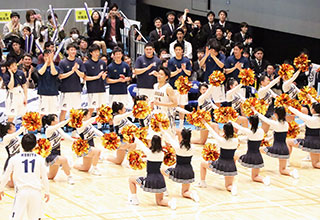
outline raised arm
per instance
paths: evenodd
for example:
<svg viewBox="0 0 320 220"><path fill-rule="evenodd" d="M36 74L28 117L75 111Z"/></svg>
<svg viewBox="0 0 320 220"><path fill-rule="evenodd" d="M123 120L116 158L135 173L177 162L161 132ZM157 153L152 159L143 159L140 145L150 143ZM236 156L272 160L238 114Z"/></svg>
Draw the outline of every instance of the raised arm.
<svg viewBox="0 0 320 220"><path fill-rule="evenodd" d="M216 140L217 139L219 142L223 142L224 140L224 138L222 137L212 129L212 128L208 123L204 123L204 124L208 130L210 134L212 134Z"/></svg>
<svg viewBox="0 0 320 220"><path fill-rule="evenodd" d="M230 100L235 93L239 92L240 88L241 90L242 84L241 83L239 84L234 88L228 91L227 92L226 96L228 101L229 100Z"/></svg>
<svg viewBox="0 0 320 220"><path fill-rule="evenodd" d="M24 132L26 130L25 127L21 126L18 131L14 132L15 133L5 135L5 139L11 140L12 139L18 136Z"/></svg>
<svg viewBox="0 0 320 220"><path fill-rule="evenodd" d="M279 82L281 77L280 76L270 82L267 86L263 87L262 88L258 90L258 94L259 98L263 98L264 95L265 97L265 95L269 90L270 89Z"/></svg>
<svg viewBox="0 0 320 220"><path fill-rule="evenodd" d="M94 127L92 127L94 131L94 132L97 136L102 137L104 135L103 132L102 132L96 128Z"/></svg>
<svg viewBox="0 0 320 220"><path fill-rule="evenodd" d="M47 129L49 133L51 133L60 128L66 125L70 120L71 119L67 119L67 120L60 122L58 124L51 126L50 125Z"/></svg>
<svg viewBox="0 0 320 220"><path fill-rule="evenodd" d="M255 110L255 112L254 110L255 114L257 114L259 118L265 122L266 123L270 125L275 127L279 125L278 124L277 122L266 117Z"/></svg>
<svg viewBox="0 0 320 220"><path fill-rule="evenodd" d="M58 128L58 130L61 136L66 140L68 140L72 142L75 140L67 134L60 128Z"/></svg>
<svg viewBox="0 0 320 220"><path fill-rule="evenodd" d="M305 121L309 121L312 120L312 116L307 115L294 108L290 106L287 108L293 113L298 116L301 120Z"/></svg>
<svg viewBox="0 0 320 220"><path fill-rule="evenodd" d="M136 137L135 138L135 142L137 145L137 149L141 149L145 154L150 153L151 153L151 150L147 147L145 145L141 140Z"/></svg>
<svg viewBox="0 0 320 220"><path fill-rule="evenodd" d="M198 100L199 105L203 104L205 100L209 98L212 93L214 89L214 86L210 85L206 92L199 97Z"/></svg>
<svg viewBox="0 0 320 220"><path fill-rule="evenodd" d="M171 144L173 148L177 149L180 148L180 144L179 143L176 139L176 138L170 135L167 131L163 130L161 130L161 135L162 133L164 140L165 138L165 141Z"/></svg>
<svg viewBox="0 0 320 220"><path fill-rule="evenodd" d="M284 92L290 91L289 90L290 88L292 83L294 82L299 75L300 74L300 70L298 70L291 78L284 82L282 88Z"/></svg>
<svg viewBox="0 0 320 220"><path fill-rule="evenodd" d="M232 125L237 129L241 131L247 135L251 135L253 133L250 129L242 127L242 126L232 121L231 120Z"/></svg>
<svg viewBox="0 0 320 220"><path fill-rule="evenodd" d="M95 121L98 116L94 117L92 117L89 119L83 122L83 125L80 127L86 127L91 124L95 122Z"/></svg>
<svg viewBox="0 0 320 220"><path fill-rule="evenodd" d="M113 120L114 124L118 124L122 119L129 117L130 117L134 114L131 112L127 112L125 113L120 115L116 115Z"/></svg>

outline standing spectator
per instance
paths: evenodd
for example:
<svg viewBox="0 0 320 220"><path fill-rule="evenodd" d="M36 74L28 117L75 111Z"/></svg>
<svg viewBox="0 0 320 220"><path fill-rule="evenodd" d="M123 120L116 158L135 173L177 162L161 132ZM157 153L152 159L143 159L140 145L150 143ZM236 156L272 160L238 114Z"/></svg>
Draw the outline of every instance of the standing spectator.
<svg viewBox="0 0 320 220"><path fill-rule="evenodd" d="M13 38L12 43L12 48L10 50L9 54L7 56L7 60L12 58L15 59L18 64L21 64L20 60L21 60L24 54L24 50L21 48L21 44L20 39L16 38Z"/></svg>
<svg viewBox="0 0 320 220"><path fill-rule="evenodd" d="M238 81L239 83L240 81L238 77L239 72L244 68L249 68L249 60L246 58L242 56L243 48L243 44L241 43L236 43L233 51L234 53L234 55L230 56L226 59L225 66L226 70L225 68L226 77L227 79L231 77L232 77Z"/></svg>
<svg viewBox="0 0 320 220"><path fill-rule="evenodd" d="M25 26L23 29L22 46L22 47L26 53L30 53L33 57L36 57L36 50L35 37L31 31L31 28L29 26ZM37 61L36 59L35 62Z"/></svg>
<svg viewBox="0 0 320 220"><path fill-rule="evenodd" d="M198 81L202 82L204 81L203 77L204 77L205 68L204 64L201 68L200 63L205 54L204 48L201 48L197 50L197 60L193 62L192 69L192 75L189 79L193 81Z"/></svg>
<svg viewBox="0 0 320 220"><path fill-rule="evenodd" d="M156 53L159 54L160 50L160 49L167 48L168 46L168 42L169 36L168 36L166 31L163 30L162 25L163 21L162 18L158 17L154 19L154 25L156 29L150 32L149 36L150 40L150 42L152 42L155 48Z"/></svg>
<svg viewBox="0 0 320 220"><path fill-rule="evenodd" d="M3 33L4 39L7 39L13 36L16 37L20 38L22 36L21 34L23 26L20 23L20 15L16 12L12 12L10 16L11 20L12 21L10 21L4 25L3 29Z"/></svg>
<svg viewBox="0 0 320 220"><path fill-rule="evenodd" d="M174 11L170 11L166 13L166 15L168 22L167 24L164 24L162 29L168 34L169 38L169 43L173 42L175 37L174 34L174 33L176 29L176 24L174 23L176 14L175 13Z"/></svg>
<svg viewBox="0 0 320 220"><path fill-rule="evenodd" d="M209 11L207 14L208 23L203 26L203 30L206 34L206 38L209 39L214 37L215 35L215 23L214 25L215 13L213 11Z"/></svg>
<svg viewBox="0 0 320 220"><path fill-rule="evenodd" d="M38 89L39 101L40 99L39 108L39 112L41 115L52 114L57 114L59 109L58 98L59 93L58 88L58 75L60 71L59 67L54 65L53 59L54 53L53 53L49 50L45 50L43 56L44 54L44 64L39 64L37 67L39 75Z"/></svg>
<svg viewBox="0 0 320 220"><path fill-rule="evenodd" d="M215 38L216 40L221 46L226 48L226 47L229 43L229 41L224 37L224 33L222 28L219 26L217 26L216 29L216 33Z"/></svg>
<svg viewBox="0 0 320 220"><path fill-rule="evenodd" d="M65 38L65 34L63 29L60 28L60 25L58 21L58 17L56 13L54 13L54 17L53 19L52 16L50 12L48 16L48 21L46 26L48 27L48 37L50 41L59 40L57 39L61 40ZM58 29L58 36L57 34L56 39L53 39L53 36L56 29ZM56 27L53 20L54 18L56 20L57 25Z"/></svg>
<svg viewBox="0 0 320 220"><path fill-rule="evenodd" d="M88 108L89 106L88 118L90 118L94 109L99 109L99 108L102 104L106 104L107 101L105 91L105 86L106 72L107 66L105 62L103 60L99 59L100 55L100 48L97 44L92 44L89 48L90 58L84 63L86 72L85 77L87 89L88 97Z"/></svg>
<svg viewBox="0 0 320 220"><path fill-rule="evenodd" d="M107 47L112 49L116 46L118 46L123 47L122 42L120 30L124 28L124 22L123 18L118 10L118 5L114 3L110 8L110 11L107 18L106 23L107 30L106 33L105 38L107 45Z"/></svg>
<svg viewBox="0 0 320 220"><path fill-rule="evenodd" d="M137 58L136 62L135 63L135 68L134 72L136 76L137 80L138 95L145 95L150 99L148 100L153 100L154 96L154 93L153 86L157 81L157 79L154 74L155 74L155 70L157 70L161 63L160 59L156 56L154 54L154 48L153 43L149 42L145 45L144 50L145 54Z"/></svg>
<svg viewBox="0 0 320 220"><path fill-rule="evenodd" d="M44 46L45 44L48 40L48 28L45 26L41 26L39 34L39 38L37 39L36 40L37 44L41 47L42 50L44 50ZM39 48L37 46L36 51L39 55L40 53L41 52Z"/></svg>
<svg viewBox="0 0 320 220"><path fill-rule="evenodd" d="M36 88L38 83L39 78L39 74L37 69L33 67L32 62L32 58L31 54L24 54L23 58L22 59L22 63L20 64L18 68L23 71L27 80L27 84L28 88Z"/></svg>
<svg viewBox="0 0 320 220"><path fill-rule="evenodd" d="M249 36L248 31L248 24L246 22L242 22L241 24L240 22L240 30L241 28L240 32L236 33L235 32L234 39L235 43L243 43L244 47L245 46L252 43L252 38L248 37Z"/></svg>
<svg viewBox="0 0 320 220"><path fill-rule="evenodd" d="M80 39L78 53L77 57L78 55L81 58L89 55L88 48L88 42L86 38L85 37L81 37Z"/></svg>
<svg viewBox="0 0 320 220"><path fill-rule="evenodd" d="M33 10L28 10L26 13L26 22L24 23L24 27L30 27L31 31L35 38L36 40L40 35L40 29L42 25L41 16L40 14L35 14L37 13Z"/></svg>
<svg viewBox="0 0 320 220"><path fill-rule="evenodd" d="M277 72L276 74L276 70L274 66L275 65L269 64L268 64L266 68L266 71L260 75L266 75L270 80L271 81L277 78L278 76ZM282 91L282 83L283 85L282 78L278 83L271 88L271 90L277 94L277 95L281 95Z"/></svg>
<svg viewBox="0 0 320 220"><path fill-rule="evenodd" d="M267 66L269 63L268 61L264 59L264 49L260 47L254 49L254 57L255 57L252 61L251 59L250 68L254 70L256 78L258 79L265 70L266 70ZM271 78L270 79L271 81Z"/></svg>
<svg viewBox="0 0 320 220"><path fill-rule="evenodd" d="M191 39L190 42L192 46L192 50L193 54L192 56L194 60L197 58L197 54L198 50L199 49L204 47L207 41L206 36L202 28L201 23L199 20L195 20L194 23L193 30L191 34L194 35Z"/></svg>
<svg viewBox="0 0 320 220"><path fill-rule="evenodd" d="M226 11L225 10L221 10L218 12L219 20L215 25L216 29L218 27L222 28L223 33L226 33L227 31L227 29L230 32L234 31L232 29L232 25L227 21L227 17L228 15Z"/></svg>
<svg viewBox="0 0 320 220"><path fill-rule="evenodd" d="M76 43L77 44L79 43L79 39L80 33L78 29L74 27L75 28L71 28L70 33L69 31L70 37L65 40L64 47L64 51L68 50L67 49L67 46L72 43Z"/></svg>
<svg viewBox="0 0 320 220"><path fill-rule="evenodd" d="M49 41L44 44L45 50L49 50L53 53L55 53L55 47L53 42L51 41ZM43 54L40 54L38 57L38 64L42 64L44 63L44 59ZM55 65L59 65L60 59L61 61L60 56L56 56L58 57L54 60Z"/></svg>
<svg viewBox="0 0 320 220"><path fill-rule="evenodd" d="M191 43L187 41L184 39L185 33L182 29L178 29L176 32L176 34L177 40L176 40L170 44L169 50L170 54L173 58L174 55L175 57L174 46L176 43L180 43L183 46L184 56L191 60L192 60L192 47Z"/></svg>
<svg viewBox="0 0 320 220"><path fill-rule="evenodd" d="M95 10L92 14L91 16L93 23L92 25L89 21L87 25L87 30L89 45L93 44L93 43L98 45L102 49L102 53L105 54L107 54L107 49L105 41L103 39L104 29L105 23L103 23L101 27L101 23L100 25L101 16L99 12Z"/></svg>

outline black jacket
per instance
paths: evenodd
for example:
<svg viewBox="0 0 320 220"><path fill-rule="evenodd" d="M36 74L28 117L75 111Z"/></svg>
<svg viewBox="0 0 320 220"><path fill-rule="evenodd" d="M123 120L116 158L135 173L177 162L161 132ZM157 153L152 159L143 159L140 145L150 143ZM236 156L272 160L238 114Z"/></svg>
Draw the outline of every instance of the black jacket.
<svg viewBox="0 0 320 220"><path fill-rule="evenodd" d="M122 42L121 34L119 30L124 28L124 22L123 18L121 21L118 17L114 18L116 19L116 28L115 26L116 32L116 40ZM106 20L105 24L107 28L105 36L105 39L108 43L108 41L112 41L110 34L111 28L111 18L107 19L109 20Z"/></svg>

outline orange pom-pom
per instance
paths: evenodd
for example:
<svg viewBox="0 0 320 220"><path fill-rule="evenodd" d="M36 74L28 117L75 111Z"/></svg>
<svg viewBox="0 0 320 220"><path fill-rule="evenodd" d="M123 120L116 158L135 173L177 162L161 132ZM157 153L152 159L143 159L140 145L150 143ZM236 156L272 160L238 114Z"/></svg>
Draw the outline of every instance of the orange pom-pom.
<svg viewBox="0 0 320 220"><path fill-rule="evenodd" d="M291 99L290 103L289 103L291 107L292 107L300 111L302 110L302 106L299 102L299 101L295 99ZM286 109L288 113L293 114L292 112L287 109Z"/></svg>
<svg viewBox="0 0 320 220"><path fill-rule="evenodd" d="M70 119L69 123L68 123L70 127L76 128L80 128L81 127L83 123L84 113L82 110L78 110L72 109L70 111Z"/></svg>
<svg viewBox="0 0 320 220"><path fill-rule="evenodd" d="M22 118L22 124L27 130L32 131L38 130L41 129L41 123L40 114L37 112L27 112Z"/></svg>
<svg viewBox="0 0 320 220"><path fill-rule="evenodd" d="M175 86L176 86L179 93L182 94L187 94L192 87L192 83L190 82L189 81L188 77L186 76L187 77L180 76L175 82Z"/></svg>
<svg viewBox="0 0 320 220"><path fill-rule="evenodd" d="M140 127L142 128L138 128L135 133L135 136L140 140L146 145L148 145L147 138L146 140L148 132L148 127Z"/></svg>
<svg viewBox="0 0 320 220"><path fill-rule="evenodd" d="M235 108L229 107L221 107L219 108L214 110L214 115L215 121L217 121L219 123L226 123L230 120L232 121L236 121L239 115L239 113L238 112L233 109Z"/></svg>
<svg viewBox="0 0 320 220"><path fill-rule="evenodd" d="M146 166L146 161L145 163L144 158L146 158L146 155L140 150L133 150L128 153L127 158L129 162L129 165L132 169L137 170L141 170L145 168Z"/></svg>
<svg viewBox="0 0 320 220"><path fill-rule="evenodd" d="M193 125L198 127L205 128L205 125L203 124L203 120L208 123L209 122L212 120L210 112L206 111L203 109L197 110L193 109L193 112L189 114L186 115L186 118L189 123Z"/></svg>
<svg viewBox="0 0 320 220"><path fill-rule="evenodd" d="M264 135L264 137L262 141L261 142L260 147L270 147L271 146L270 142L266 140L266 135Z"/></svg>
<svg viewBox="0 0 320 220"><path fill-rule="evenodd" d="M247 99L246 98L245 102L242 103L241 106L242 111L245 115L249 117L250 116L254 115L254 113L252 109L251 108L251 107L255 107L258 103L258 99L254 97L251 97Z"/></svg>
<svg viewBox="0 0 320 220"><path fill-rule="evenodd" d="M176 162L176 156L174 148L170 145L166 145L162 147L162 151L164 152L164 159L163 161L165 165L170 166L174 165Z"/></svg>
<svg viewBox="0 0 320 220"><path fill-rule="evenodd" d="M89 149L89 145L87 141L82 139L82 138L77 139L79 140L74 141L72 145L72 149L76 154L76 155L80 157L81 156L86 155L84 154L88 154Z"/></svg>
<svg viewBox="0 0 320 220"><path fill-rule="evenodd" d="M301 89L299 94L298 95L298 99L300 100L301 104L306 105L310 105L311 103L312 105L311 100L308 96L309 94L312 98L316 99L317 95L317 91L312 87L306 86Z"/></svg>
<svg viewBox="0 0 320 220"><path fill-rule="evenodd" d="M215 70L209 77L209 83L213 86L220 86L225 80L225 76L221 71Z"/></svg>
<svg viewBox="0 0 320 220"><path fill-rule="evenodd" d="M281 107L286 105L290 105L291 99L288 94L284 93L279 96L277 96L274 105L275 103L275 107Z"/></svg>
<svg viewBox="0 0 320 220"><path fill-rule="evenodd" d="M167 130L169 128L170 124L170 122L167 116L161 113L157 113L156 115L155 113L151 119L151 124L150 122L152 130L154 130L156 132L160 132L161 128L160 130L160 124L162 128L162 129Z"/></svg>
<svg viewBox="0 0 320 220"><path fill-rule="evenodd" d="M51 144L49 140L45 138L40 138L37 142L37 146L33 149L33 153L34 152L43 157L44 158L48 157L50 155L52 148Z"/></svg>
<svg viewBox="0 0 320 220"><path fill-rule="evenodd" d="M253 70L249 68L245 69L242 69L239 74L238 76L241 80L240 83L246 86L248 86L254 84L255 80L255 75Z"/></svg>
<svg viewBox="0 0 320 220"><path fill-rule="evenodd" d="M105 133L102 137L102 143L105 149L111 150L115 150L119 148L120 144L120 137L118 137L118 135L114 132L110 132L112 133Z"/></svg>
<svg viewBox="0 0 320 220"><path fill-rule="evenodd" d="M218 159L220 155L219 151L218 150L218 149L215 144L209 143L207 143L203 148L202 152L202 156L205 161L214 161Z"/></svg>
<svg viewBox="0 0 320 220"><path fill-rule="evenodd" d="M137 102L136 106L135 104L132 111L135 118L140 119L144 119L151 113L151 109L147 102L148 101L144 101L140 100L142 101L137 101Z"/></svg>
<svg viewBox="0 0 320 220"><path fill-rule="evenodd" d="M289 130L288 128L287 138L296 138L299 133L300 133L300 129L298 124L294 121L290 121L292 122L289 122Z"/></svg>
<svg viewBox="0 0 320 220"><path fill-rule="evenodd" d="M130 144L130 143L134 143L134 135L137 130L137 126L133 125L126 125L121 131L121 133L123 137L123 141Z"/></svg>
<svg viewBox="0 0 320 220"><path fill-rule="evenodd" d="M113 114L112 108L106 105L102 104L100 108L99 107L98 118L97 116L96 121L103 124L103 123L107 123L111 121L113 117L112 112Z"/></svg>
<svg viewBox="0 0 320 220"><path fill-rule="evenodd" d="M309 69L309 63L312 61L308 60L308 56L305 54L301 54L301 55L295 58L294 59L294 66L298 69L299 69L303 72L307 72Z"/></svg>
<svg viewBox="0 0 320 220"><path fill-rule="evenodd" d="M279 76L281 76L282 79L287 80L291 78L293 76L294 70L293 66L289 64L282 64L280 67L278 72Z"/></svg>

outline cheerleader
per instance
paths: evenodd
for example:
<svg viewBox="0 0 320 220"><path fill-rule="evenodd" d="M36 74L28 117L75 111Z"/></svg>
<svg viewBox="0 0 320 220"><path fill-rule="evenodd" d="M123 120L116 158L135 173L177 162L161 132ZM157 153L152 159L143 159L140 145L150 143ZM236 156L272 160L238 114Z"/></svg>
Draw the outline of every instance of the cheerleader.
<svg viewBox="0 0 320 220"><path fill-rule="evenodd" d="M97 165L101 152L101 150L94 147L94 141L93 139L95 134L101 137L103 136L103 133L97 129L93 127L92 123L95 122L95 121L98 116L88 119L88 117L89 110L85 109L83 110L84 114L84 115L87 119L88 120L85 120L80 128L76 128L77 132L82 139L87 141L89 145L89 152L88 154L83 156L83 164L76 164L73 168L80 170L78 171L88 172L92 166L91 174L99 176L102 175L97 167Z"/></svg>
<svg viewBox="0 0 320 220"><path fill-rule="evenodd" d="M20 127L20 128L17 132L15 125L11 122L6 122L8 123L4 123L0 124L0 136L2 139L3 147L4 145L7 152L8 156L4 166L4 171L5 171L8 165L9 161L12 157L20 152L20 141L18 137L21 134L25 131L25 127ZM14 187L14 184L12 180L12 175L10 180L7 184L10 188Z"/></svg>
<svg viewBox="0 0 320 220"><path fill-rule="evenodd" d="M234 137L234 129L231 123L228 123L223 126L224 136L222 137L217 133L205 122L205 125L209 131L214 137L217 143L217 145L220 149L220 155L217 161L201 162L200 170L201 180L197 187L206 188L207 186L205 181L207 169L209 169L216 173L225 176L225 185L226 189L232 193L232 195L237 195L237 188L235 184L233 184L234 176L237 175L237 170L234 159L234 154L237 148L238 144L238 139Z"/></svg>
<svg viewBox="0 0 320 220"><path fill-rule="evenodd" d="M244 127L248 128L248 119L245 117L241 115L243 115L241 111L241 104L243 100L245 100L246 99L239 94L238 93L243 85L241 83L239 84L235 79L231 77L230 79L229 77L226 83L227 91L226 96L227 102L226 106L230 106L234 108L239 114L239 116L236 122Z"/></svg>
<svg viewBox="0 0 320 220"><path fill-rule="evenodd" d="M263 75L260 78L260 87L258 91L258 95L259 99L263 99L269 106L266 114L264 115L268 118L271 118L274 113L274 100L275 99L272 99L277 97L277 94L272 91L271 88L279 82L281 77L280 76L270 82L269 76ZM262 128L266 134L268 131L270 126L267 123L263 122L262 123Z"/></svg>
<svg viewBox="0 0 320 220"><path fill-rule="evenodd" d="M73 142L73 139L66 134L61 128L62 127L66 125L69 121L70 120L66 120L59 123L57 114L50 114L42 117L42 121L43 127L44 125L46 129L45 134L48 140L50 141L52 148L50 155L45 159L46 163L47 166L51 166L49 168L48 179L53 180L57 174L57 172L58 172L60 165L67 176L67 182L72 185L74 184L74 181L70 171L71 169L68 162L67 158L61 155L60 144L61 146L61 136L62 136L67 140L69 140Z"/></svg>
<svg viewBox="0 0 320 220"><path fill-rule="evenodd" d="M160 206L168 206L172 209L176 209L176 199L169 200L164 198L164 193L166 190L166 185L165 180L160 170L161 165L164 157L164 153L162 152L161 139L158 135L153 135L151 142L151 147L149 148L144 145L140 140L136 140L139 144L138 146L143 150L147 157L147 177L129 177L129 185L131 194L129 197L129 203L132 205L138 205L139 203L136 192L137 192L137 185L139 185L144 191L149 192L155 193L156 204Z"/></svg>
<svg viewBox="0 0 320 220"><path fill-rule="evenodd" d="M316 168L320 169L320 114L320 103L316 102L312 104L311 110L312 116L307 115L303 113L292 107L288 107L291 112L292 112L305 122L306 126L305 137L304 139L300 139L290 140L288 144L290 148L299 146L302 150L310 153L310 154L312 165L315 169Z"/></svg>
<svg viewBox="0 0 320 220"><path fill-rule="evenodd" d="M166 132L162 130L162 134L166 142L170 143L173 148L175 149L177 161L176 162L176 166L173 168L169 168L162 172L165 175L175 182L182 183L182 190L181 192L183 197L192 199L196 202L199 202L199 197L196 191L190 191L190 184L194 182L194 172L191 163L192 156L194 155L194 148L191 147L190 138L191 140L191 130L184 128L181 132L181 139L179 144L177 140Z"/></svg>
<svg viewBox="0 0 320 220"><path fill-rule="evenodd" d="M250 129L246 128L243 127L234 122L231 122L233 126L241 131L246 135L248 136L248 149L246 154L241 156L238 160L241 165L248 168L252 168L251 177L253 181L258 182L264 183L265 185L269 185L270 183L270 177L266 176L268 177L262 178L259 174L260 168L264 167L263 159L259 150L262 139L263 140L264 136L264 132L262 128L258 128L259 123L259 119L258 116L250 116L249 119L249 123L251 124L251 128Z"/></svg>
<svg viewBox="0 0 320 220"><path fill-rule="evenodd" d="M112 104L113 116L114 114L113 122L115 130L118 136L119 136L121 140L121 144L119 148L117 149L116 153L116 157L108 157L107 160L117 165L121 165L123 161L128 150L130 150L135 149L136 145L135 143L130 144L123 142L123 137L121 133L122 129L126 126L129 125L133 125L131 121L127 118L133 116L133 112L126 112L126 109L123 103L119 102L113 102Z"/></svg>
<svg viewBox="0 0 320 220"><path fill-rule="evenodd" d="M289 151L286 142L286 138L289 126L287 121L286 120L286 112L284 107L278 107L276 108L275 109L275 116L277 120L272 120L259 113L255 110L254 111L258 116L259 118L265 122L270 125L270 126L274 131L274 139L273 146L264 148L264 150L268 156L276 158L280 159L279 160L279 170L280 174L292 176L294 178L299 178L299 175L297 170L295 169L291 171L286 168L287 163L287 159L289 159Z"/></svg>
<svg viewBox="0 0 320 220"><path fill-rule="evenodd" d="M144 119L140 119L138 120L139 122L140 127L149 127L151 119L151 114L148 114L146 118ZM149 103L148 97L145 95L139 95L135 97L134 100L134 105L136 105L138 101L147 101L145 102Z"/></svg>

